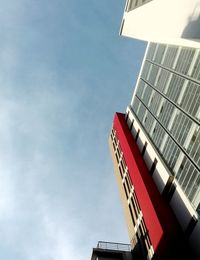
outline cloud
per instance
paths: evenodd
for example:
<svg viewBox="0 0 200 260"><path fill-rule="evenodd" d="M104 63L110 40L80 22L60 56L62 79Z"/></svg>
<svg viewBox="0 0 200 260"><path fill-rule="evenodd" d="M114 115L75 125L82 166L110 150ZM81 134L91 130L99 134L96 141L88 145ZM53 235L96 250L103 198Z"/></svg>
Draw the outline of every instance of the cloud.
<svg viewBox="0 0 200 260"><path fill-rule="evenodd" d="M91 123L90 118L86 119L79 116L81 106L85 99L86 93L80 89L79 96L68 88L57 87L49 74L44 71L36 72L32 74L41 85L30 84L28 90L12 91L1 90L0 100L1 108L0 117L1 121L0 130L0 156L1 160L0 169L2 176L1 184L3 188L1 190L0 208L3 213L0 219L0 227L2 231L0 235L0 243L10 248L25 259L71 259L76 258L87 259L98 239L102 239L105 235L103 229L99 230L98 216L101 216L101 223L113 222L112 217L102 213L112 205L112 193L109 183L113 180L105 176L109 173L103 173L106 167L94 161L95 157L103 158L99 151L103 145L107 151L107 142L99 144L96 139L94 144L96 130L84 125L86 123ZM84 78L77 80L70 79L72 84L87 84ZM89 109L83 107L84 113L88 113ZM92 139L91 144L83 141ZM83 244L86 236L89 242ZM92 149L96 155L90 154ZM77 252L77 245L80 246Z"/></svg>
<svg viewBox="0 0 200 260"><path fill-rule="evenodd" d="M85 1L81 1L82 7L74 1L43 1L20 0L2 2L0 21L0 185L0 259L40 260L89 259L92 249L96 244L98 240L113 240L127 242L127 236L117 193L117 189L107 143L113 114L116 109L123 109L128 101L129 94L125 88L126 78L132 76L132 72L124 70L128 57L124 53L130 53L129 44L127 50L120 54L122 46L113 35L115 16L110 18L110 10L116 2L112 1L109 8L107 0L97 4L86 2L92 6L89 10Z"/></svg>

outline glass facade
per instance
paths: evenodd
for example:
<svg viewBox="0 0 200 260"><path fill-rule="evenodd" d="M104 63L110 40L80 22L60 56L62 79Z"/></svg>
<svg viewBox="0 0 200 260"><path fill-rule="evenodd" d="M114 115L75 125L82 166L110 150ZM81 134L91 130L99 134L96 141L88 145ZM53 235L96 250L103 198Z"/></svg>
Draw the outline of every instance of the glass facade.
<svg viewBox="0 0 200 260"><path fill-rule="evenodd" d="M200 49L174 46L154 43L150 43L139 81L137 87L131 106L136 116L152 141L155 147L178 182L196 210L200 201Z"/></svg>

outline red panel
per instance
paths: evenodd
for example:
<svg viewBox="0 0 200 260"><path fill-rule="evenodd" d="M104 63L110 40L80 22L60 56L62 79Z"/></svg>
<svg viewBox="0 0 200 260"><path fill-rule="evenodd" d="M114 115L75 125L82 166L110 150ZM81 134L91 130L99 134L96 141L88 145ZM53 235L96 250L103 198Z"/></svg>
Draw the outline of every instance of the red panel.
<svg viewBox="0 0 200 260"><path fill-rule="evenodd" d="M156 250L158 246L160 241L164 239L168 240L170 234L171 236L173 232L169 234L174 228L177 224L173 214L170 208L161 196L152 178L149 174L148 170L140 153L140 152L126 123L124 114L116 113L114 119L114 128L120 143L121 148L123 152L126 163L128 167L130 176L135 189L135 190L144 218L154 250ZM165 237L165 233L166 235L168 238Z"/></svg>

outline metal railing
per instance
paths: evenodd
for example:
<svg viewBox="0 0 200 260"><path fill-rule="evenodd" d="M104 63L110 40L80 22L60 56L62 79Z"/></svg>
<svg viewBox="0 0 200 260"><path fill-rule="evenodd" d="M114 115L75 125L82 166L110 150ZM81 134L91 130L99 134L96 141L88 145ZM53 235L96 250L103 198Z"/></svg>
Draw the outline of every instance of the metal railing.
<svg viewBox="0 0 200 260"><path fill-rule="evenodd" d="M131 246L130 244L118 243L111 242L99 241L97 245L97 248L102 249L114 250L127 251L131 251Z"/></svg>

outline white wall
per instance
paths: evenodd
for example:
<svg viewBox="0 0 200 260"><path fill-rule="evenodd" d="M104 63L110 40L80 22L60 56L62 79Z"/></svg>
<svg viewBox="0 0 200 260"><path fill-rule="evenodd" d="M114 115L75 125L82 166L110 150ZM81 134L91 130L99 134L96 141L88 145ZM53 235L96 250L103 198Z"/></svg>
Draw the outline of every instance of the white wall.
<svg viewBox="0 0 200 260"><path fill-rule="evenodd" d="M122 35L143 40L181 45L191 46L196 47L200 47L200 0L154 0L150 2L129 12L125 12L123 19L125 19L124 25L122 31ZM188 41L192 39L196 40Z"/></svg>

